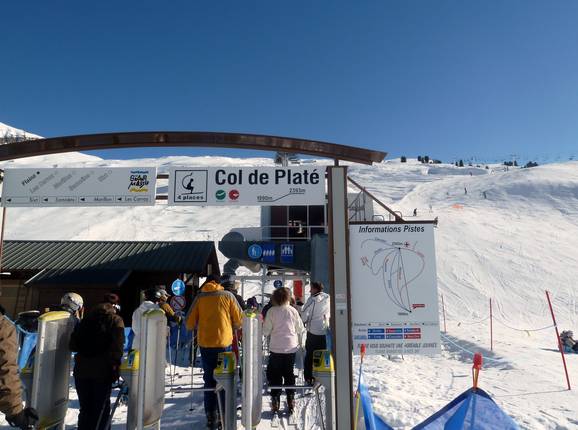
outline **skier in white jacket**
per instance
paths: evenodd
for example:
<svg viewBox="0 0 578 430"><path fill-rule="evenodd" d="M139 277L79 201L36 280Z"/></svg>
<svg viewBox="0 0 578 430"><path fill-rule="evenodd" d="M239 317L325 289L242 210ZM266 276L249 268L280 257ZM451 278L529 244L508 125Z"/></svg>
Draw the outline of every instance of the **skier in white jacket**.
<svg viewBox="0 0 578 430"><path fill-rule="evenodd" d="M161 292L159 288L150 288L144 291L145 299L136 310L132 313L132 330L134 334L132 349L140 350L141 344L141 327L142 315L147 311L153 309L160 309L159 305L159 301L163 293Z"/></svg>
<svg viewBox="0 0 578 430"><path fill-rule="evenodd" d="M274 386L284 385L288 386L295 385L295 379L294 368L296 352L300 348L303 335L305 330L298 311L290 305L291 292L286 288L282 287L275 290L271 298L273 305L267 313L263 326L263 334L270 337L269 347L270 353L267 369L267 376L268 384ZM272 412L277 415L280 405L281 389L271 389L272 405ZM288 413L293 414L294 406L294 390L286 389Z"/></svg>
<svg viewBox="0 0 578 430"><path fill-rule="evenodd" d="M327 348L326 335L329 326L330 314L330 298L328 294L323 291L324 285L320 282L312 282L310 287L311 295L301 310L301 317L304 322L307 332L307 336L305 348L306 352L304 363L304 378L307 383L313 384L312 368L313 362L313 352L316 350L322 350Z"/></svg>

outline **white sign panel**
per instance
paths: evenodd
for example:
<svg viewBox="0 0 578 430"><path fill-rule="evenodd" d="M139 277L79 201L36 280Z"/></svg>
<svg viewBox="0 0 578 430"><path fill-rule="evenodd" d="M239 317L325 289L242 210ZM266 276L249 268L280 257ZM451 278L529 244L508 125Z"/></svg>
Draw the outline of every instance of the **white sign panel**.
<svg viewBox="0 0 578 430"><path fill-rule="evenodd" d="M325 167L316 167L295 166L291 167L226 167L222 168L206 167L196 168L192 167L172 168L169 175L169 188L168 205L253 205L264 206L325 204Z"/></svg>
<svg viewBox="0 0 578 430"><path fill-rule="evenodd" d="M141 168L94 167L96 168L37 168L5 169L2 196L2 205L8 207L65 207L88 206L139 206L154 205L156 188L156 168Z"/></svg>
<svg viewBox="0 0 578 430"><path fill-rule="evenodd" d="M433 224L350 224L350 246L349 244L352 315L352 333L355 350L359 351L361 344L365 344L368 354L418 354L431 355L440 353L440 338L436 266L433 228Z"/></svg>

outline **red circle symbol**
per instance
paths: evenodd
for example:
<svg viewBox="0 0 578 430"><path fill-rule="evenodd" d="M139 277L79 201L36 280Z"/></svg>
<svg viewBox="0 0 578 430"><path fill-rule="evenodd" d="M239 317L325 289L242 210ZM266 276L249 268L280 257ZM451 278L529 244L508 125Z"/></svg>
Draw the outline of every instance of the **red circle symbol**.
<svg viewBox="0 0 578 430"><path fill-rule="evenodd" d="M229 192L229 198L232 200L237 200L239 196L239 191L235 189L234 189Z"/></svg>

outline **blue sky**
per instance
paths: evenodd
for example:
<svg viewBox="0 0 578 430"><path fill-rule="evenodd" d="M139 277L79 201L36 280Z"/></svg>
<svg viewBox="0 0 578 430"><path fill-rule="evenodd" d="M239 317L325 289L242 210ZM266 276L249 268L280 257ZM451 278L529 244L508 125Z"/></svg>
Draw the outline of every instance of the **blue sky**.
<svg viewBox="0 0 578 430"><path fill-rule="evenodd" d="M515 154L522 159L567 157L578 153L578 2L518 0L448 1L423 0L346 2L313 0L305 1L91 1L29 0L2 2L0 9L0 121L47 137L98 132L146 130L191 130L248 132L307 138L382 150L393 156L429 155L449 162L455 158L500 159ZM228 154L231 150L154 149L102 151L102 157L126 158L186 153Z"/></svg>

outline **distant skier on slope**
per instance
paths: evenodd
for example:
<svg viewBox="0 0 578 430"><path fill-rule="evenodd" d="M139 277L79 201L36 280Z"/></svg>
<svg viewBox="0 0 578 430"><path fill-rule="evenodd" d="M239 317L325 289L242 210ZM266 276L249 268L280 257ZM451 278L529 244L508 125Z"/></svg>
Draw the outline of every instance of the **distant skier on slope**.
<svg viewBox="0 0 578 430"><path fill-rule="evenodd" d="M565 352L571 352L578 353L578 343L577 341L573 339L573 332L569 330L565 330L567 331L563 331L560 335L560 339L564 348Z"/></svg>

